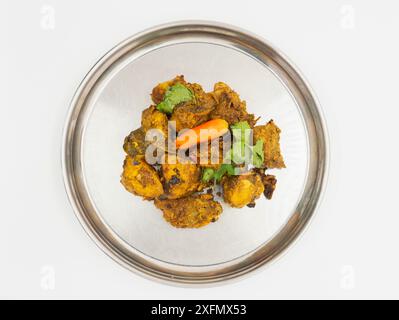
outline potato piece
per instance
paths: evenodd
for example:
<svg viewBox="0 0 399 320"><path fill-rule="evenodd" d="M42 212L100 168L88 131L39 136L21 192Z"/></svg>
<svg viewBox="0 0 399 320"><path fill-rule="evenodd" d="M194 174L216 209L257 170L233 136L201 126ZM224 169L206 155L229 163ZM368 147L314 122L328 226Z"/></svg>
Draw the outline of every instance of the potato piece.
<svg viewBox="0 0 399 320"><path fill-rule="evenodd" d="M157 129L161 131L164 135L165 138L167 138L168 126L168 119L167 115L157 110L155 106L150 106L149 108L145 109L142 113L142 117L141 124L144 132L146 132L150 129Z"/></svg>
<svg viewBox="0 0 399 320"><path fill-rule="evenodd" d="M253 139L255 144L259 139L263 140L264 158L264 164L268 169L275 168L285 168L285 164L280 150L280 142L279 144L281 130L274 124L273 119L266 124L254 127L253 134Z"/></svg>
<svg viewBox="0 0 399 320"><path fill-rule="evenodd" d="M256 122L255 118L253 114L248 114L245 101L241 101L238 94L231 89L228 85L222 82L217 82L214 87L214 91L211 93L216 102L215 108L210 115L210 119L215 119L219 118L225 120L231 125L241 121L247 121L252 128Z"/></svg>
<svg viewBox="0 0 399 320"><path fill-rule="evenodd" d="M217 220L222 212L222 206L217 202L213 200L213 196L210 194L199 194L183 198L171 200L169 199L164 200L156 199L155 202L156 207L157 207L163 211L163 218L176 228L199 228Z"/></svg>
<svg viewBox="0 0 399 320"><path fill-rule="evenodd" d="M237 176L224 177L222 180L222 184L224 200L233 207L241 208L247 205L253 205L255 200L263 193L264 187L260 177L257 173L250 172L250 173L245 174Z"/></svg>
<svg viewBox="0 0 399 320"><path fill-rule="evenodd" d="M142 197L147 200L150 200L160 196L164 193L163 187L157 172L156 170L145 162L143 157L132 157L128 155L125 159L123 167L123 172L121 178L121 183L123 184L127 191Z"/></svg>
<svg viewBox="0 0 399 320"><path fill-rule="evenodd" d="M200 167L193 163L188 161L184 162L176 157L176 155L169 155L164 157L161 167L161 174L165 192L165 196L169 199L175 199L184 197L198 191L202 189L201 176L201 171ZM172 161L177 163L168 163Z"/></svg>

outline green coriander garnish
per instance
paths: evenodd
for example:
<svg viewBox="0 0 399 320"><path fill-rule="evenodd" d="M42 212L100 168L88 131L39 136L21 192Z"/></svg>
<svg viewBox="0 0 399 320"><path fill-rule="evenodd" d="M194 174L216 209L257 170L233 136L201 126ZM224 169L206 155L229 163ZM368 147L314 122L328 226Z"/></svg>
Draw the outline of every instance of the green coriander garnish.
<svg viewBox="0 0 399 320"><path fill-rule="evenodd" d="M175 106L183 102L185 102L189 101L193 99L193 94L188 88L183 85L179 83L176 83L176 84L168 88L165 94L163 101L158 104L157 107L158 110L165 113L170 114L172 113Z"/></svg>
<svg viewBox="0 0 399 320"><path fill-rule="evenodd" d="M213 178L214 178L215 171L211 168L205 168L202 173L202 181L204 182L208 182Z"/></svg>

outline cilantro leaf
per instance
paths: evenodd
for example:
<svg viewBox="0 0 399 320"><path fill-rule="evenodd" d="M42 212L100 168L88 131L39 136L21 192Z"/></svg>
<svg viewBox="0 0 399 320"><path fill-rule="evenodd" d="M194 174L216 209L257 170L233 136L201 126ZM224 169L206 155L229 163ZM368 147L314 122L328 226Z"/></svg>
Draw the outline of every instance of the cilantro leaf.
<svg viewBox="0 0 399 320"><path fill-rule="evenodd" d="M202 181L204 182L208 182L214 177L215 173L215 171L211 168L205 168L202 173Z"/></svg>
<svg viewBox="0 0 399 320"><path fill-rule="evenodd" d="M238 122L234 124L233 124L230 126L232 130L238 129L239 130L245 130L250 129L250 126L247 121L240 121L242 122Z"/></svg>
<svg viewBox="0 0 399 320"><path fill-rule="evenodd" d="M232 145L231 152L231 159L234 163L239 164L246 162L248 153L251 155L251 163L256 167L261 167L264 161L263 142L262 140L258 140L255 145L251 146L252 142L250 139L251 137L251 128L247 121L242 121L234 124L230 126L232 133L234 141Z"/></svg>
<svg viewBox="0 0 399 320"><path fill-rule="evenodd" d="M241 164L245 162L246 156L250 153L249 146L251 142L250 140L251 136L251 128L247 121L242 121L234 124L230 126L232 132L233 138L233 142L231 150L231 160L237 164Z"/></svg>
<svg viewBox="0 0 399 320"><path fill-rule="evenodd" d="M224 161L232 162L235 164L229 163L223 163L217 171L210 168L207 168L203 171L202 180L206 182L213 179L218 183L222 178L226 174L230 176L235 175L239 175L241 171L239 167L235 167L235 165L243 163L249 163L245 160L249 160L248 155L250 155L252 163L255 167L261 167L264 161L263 142L262 140L258 140L255 145L251 146L250 136L251 138L251 128L246 121L242 121L230 126L234 139L231 148L224 158Z"/></svg>
<svg viewBox="0 0 399 320"><path fill-rule="evenodd" d="M171 114L173 110L174 107L169 100L164 100L158 104L156 108L160 111L167 114Z"/></svg>
<svg viewBox="0 0 399 320"><path fill-rule="evenodd" d="M238 122L230 126L230 127L232 131L233 137L235 141L241 141L242 143L249 142L249 138L251 133L251 128L247 121L240 121L242 122Z"/></svg>
<svg viewBox="0 0 399 320"><path fill-rule="evenodd" d="M256 143L252 148L252 164L256 167L258 168L262 166L264 162L264 155L263 144L263 140L259 139Z"/></svg>
<svg viewBox="0 0 399 320"><path fill-rule="evenodd" d="M235 170L232 164L222 164L220 168L215 172L214 177L216 181L216 182L220 182L221 178L227 173L229 176L235 174Z"/></svg>
<svg viewBox="0 0 399 320"><path fill-rule="evenodd" d="M233 143L230 151L231 153L231 160L236 164L240 164L244 163L246 159L246 155L248 154L248 149L246 144L241 141L237 141Z"/></svg>
<svg viewBox="0 0 399 320"><path fill-rule="evenodd" d="M176 84L168 88L165 94L163 101L161 102L157 105L157 109L162 112L169 114L171 114L175 106L179 104L180 103L189 101L193 99L193 94L188 88L183 85L179 83L176 83Z"/></svg>

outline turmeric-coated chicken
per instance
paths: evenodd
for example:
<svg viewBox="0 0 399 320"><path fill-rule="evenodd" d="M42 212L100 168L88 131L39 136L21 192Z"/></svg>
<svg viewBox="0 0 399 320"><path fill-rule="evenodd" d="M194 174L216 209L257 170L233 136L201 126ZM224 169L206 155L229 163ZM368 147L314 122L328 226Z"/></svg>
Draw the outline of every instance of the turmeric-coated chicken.
<svg viewBox="0 0 399 320"><path fill-rule="evenodd" d="M131 132L124 140L123 148L127 155L124 162L121 182L126 190L147 200L154 200L155 206L162 210L164 219L173 226L179 228L199 228L217 220L223 211L221 204L214 199L213 192L223 198L226 203L235 208L254 207L257 200L263 193L267 199L271 199L276 187L277 179L266 170L274 168L284 168L285 164L280 148L280 130L272 120L262 125L256 125L259 118L247 111L246 102L240 99L239 95L223 82L217 82L211 92L206 92L200 84L187 82L181 74L172 79L161 83L154 87L151 94L152 104L141 113L141 127ZM240 150L251 155L251 163L242 163L243 154ZM253 141L247 141L246 129L253 129ZM183 129L193 129L184 133Z"/></svg>
<svg viewBox="0 0 399 320"><path fill-rule="evenodd" d="M245 101L241 101L239 95L234 91L226 84L222 82L219 82L214 85L214 91L211 93L216 103L215 109L211 112L210 117L212 119L223 119L227 121L230 125L243 121L247 121L252 128L256 122L254 115L247 112L246 105Z"/></svg>
<svg viewBox="0 0 399 320"><path fill-rule="evenodd" d="M201 170L199 166L188 160L183 160L174 155L165 155L161 165L161 175L165 193L165 197L169 199L174 199L181 198L201 190L203 186L201 179Z"/></svg>
<svg viewBox="0 0 399 320"><path fill-rule="evenodd" d="M182 228L199 228L217 220L222 212L222 206L218 202L213 200L213 196L210 194L196 194L198 195L193 195L183 198L173 200L167 199L163 200L155 199L155 205L163 211L163 215L166 221L167 221L175 227Z"/></svg>
<svg viewBox="0 0 399 320"><path fill-rule="evenodd" d="M157 129L161 131L165 138L167 137L168 127L168 118L166 114L161 112L157 110L155 106L150 106L150 107L146 109L142 112L142 116L141 123L143 131L146 132L151 129Z"/></svg>
<svg viewBox="0 0 399 320"><path fill-rule="evenodd" d="M264 163L265 167L269 169L276 168L285 168L285 164L281 153L279 139L280 141L280 134L281 130L274 124L273 119L266 124L254 127L253 132L253 139L255 144L259 139L263 140L264 159Z"/></svg>
<svg viewBox="0 0 399 320"><path fill-rule="evenodd" d="M157 172L154 168L145 162L143 156L132 157L127 155L124 162L123 168L123 172L121 176L121 183L123 184L127 191L142 197L147 200L150 200L160 196L164 193L163 187Z"/></svg>
<svg viewBox="0 0 399 320"><path fill-rule="evenodd" d="M236 176L224 177L222 181L223 194L225 202L227 202L231 207L241 208L247 205L252 206L254 205L254 201L259 198L264 191L264 186L259 175L253 171L248 173Z"/></svg>
<svg viewBox="0 0 399 320"><path fill-rule="evenodd" d="M200 85L195 83L193 84L186 84L187 88L189 88L194 95L194 98L190 101L185 102L175 107L171 116L170 120L176 122L176 131L178 132L184 129L190 129L195 127L209 120L210 118L210 113L214 110L215 106L215 102L211 95L204 92L204 91Z"/></svg>

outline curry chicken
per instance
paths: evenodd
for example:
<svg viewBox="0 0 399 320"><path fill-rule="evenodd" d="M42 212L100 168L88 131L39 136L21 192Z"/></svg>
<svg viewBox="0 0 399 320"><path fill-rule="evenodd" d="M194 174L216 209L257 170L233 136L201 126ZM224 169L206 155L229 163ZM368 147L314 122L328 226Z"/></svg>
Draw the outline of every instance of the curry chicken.
<svg viewBox="0 0 399 320"><path fill-rule="evenodd" d="M218 220L223 211L222 202L233 208L254 207L258 199L263 195L270 200L276 188L277 178L273 175L268 173L268 169L283 169L285 165L280 148L280 130L272 120L262 124L259 118L247 111L246 103L225 83L219 82L214 85L213 91L206 93L199 84L187 82L181 74L171 80L158 84L151 92L152 104L141 113L141 127L135 129L124 140L123 148L126 154L120 181L127 191L148 201L154 201L155 206L162 211L164 219L173 226L179 228L199 228ZM151 130L156 130L161 139L155 142L146 138ZM158 148L153 153L154 144Z"/></svg>

